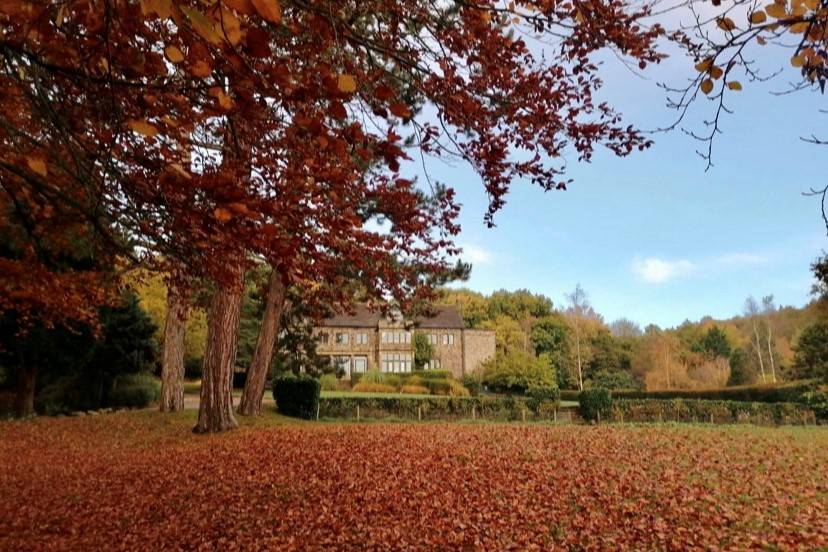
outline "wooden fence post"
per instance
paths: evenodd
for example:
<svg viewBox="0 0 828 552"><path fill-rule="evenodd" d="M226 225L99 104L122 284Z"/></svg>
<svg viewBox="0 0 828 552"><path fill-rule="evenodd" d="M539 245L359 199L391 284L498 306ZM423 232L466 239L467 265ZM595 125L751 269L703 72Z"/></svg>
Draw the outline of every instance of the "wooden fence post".
<svg viewBox="0 0 828 552"><path fill-rule="evenodd" d="M317 422L319 420L320 404L318 401L317 406L316 418Z"/></svg>
<svg viewBox="0 0 828 552"><path fill-rule="evenodd" d="M418 404L418 421L421 421L421 405Z"/></svg>
<svg viewBox="0 0 828 552"><path fill-rule="evenodd" d="M477 406L473 405L472 410L472 416L473 420L476 420L476 407Z"/></svg>
<svg viewBox="0 0 828 552"><path fill-rule="evenodd" d="M358 423L360 420L360 409L359 404L358 402L356 406L357 419Z"/></svg>
<svg viewBox="0 0 828 552"><path fill-rule="evenodd" d="M525 409L523 409L521 410L522 416L522 422L524 422L524 424L526 420L525 413L526 413Z"/></svg>
<svg viewBox="0 0 828 552"><path fill-rule="evenodd" d="M554 409L553 412L553 419L556 424L557 422L557 409Z"/></svg>

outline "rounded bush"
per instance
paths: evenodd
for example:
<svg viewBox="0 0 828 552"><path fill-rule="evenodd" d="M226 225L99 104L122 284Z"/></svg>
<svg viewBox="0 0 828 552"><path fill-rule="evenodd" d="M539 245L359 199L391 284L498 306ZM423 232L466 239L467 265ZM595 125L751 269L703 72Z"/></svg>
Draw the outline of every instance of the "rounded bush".
<svg viewBox="0 0 828 552"><path fill-rule="evenodd" d="M274 377L273 386L273 395L279 412L288 416L310 419L316 416L320 393L320 384L319 380L305 375L298 377L289 372L288 374Z"/></svg>
<svg viewBox="0 0 828 552"><path fill-rule="evenodd" d="M602 388L587 389L581 392L578 397L579 403L579 412L584 419L590 421L605 419L609 417L612 407L612 394L608 389Z"/></svg>
<svg viewBox="0 0 828 552"><path fill-rule="evenodd" d="M373 383L361 382L353 387L353 391L357 392L372 393L394 393L398 390L394 387L383 383Z"/></svg>

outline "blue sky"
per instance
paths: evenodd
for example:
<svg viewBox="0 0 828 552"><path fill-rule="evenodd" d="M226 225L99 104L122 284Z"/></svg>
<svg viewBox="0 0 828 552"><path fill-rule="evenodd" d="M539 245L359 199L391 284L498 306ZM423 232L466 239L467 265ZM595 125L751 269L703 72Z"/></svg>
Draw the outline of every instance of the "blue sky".
<svg viewBox="0 0 828 552"><path fill-rule="evenodd" d="M801 306L808 301L812 279L808 265L828 245L816 198L802 197L801 192L826 182L826 149L804 143L799 138L816 133L828 137L828 115L818 113L827 106L824 96L810 92L775 97L769 93L785 89L788 73L767 84L748 84L727 103L736 113L723 119L723 131L714 145L714 167L705 173L705 163L694 151L701 145L680 131L653 136L657 144L645 152L620 159L600 150L591 164L578 164L573 154L567 174L576 181L566 192L544 192L524 182L515 182L493 230L482 223L487 201L478 177L468 166L452 166L433 160L428 163L430 176L455 187L462 205L460 244L466 248L465 258L473 263L473 274L465 286L486 293L502 288L525 288L548 295L559 306L565 293L581 283L596 310L608 321L624 316L643 324L676 325L687 319L696 320L705 315L728 317L740 313L745 297L774 294L779 304ZM679 86L692 70L692 62L674 57L641 79L616 62L607 62L603 96L625 114L627 121L647 130L671 123L676 114L665 107L665 93L655 85L660 81ZM695 106L685 127L700 130L700 121L713 113L713 104L702 98Z"/></svg>

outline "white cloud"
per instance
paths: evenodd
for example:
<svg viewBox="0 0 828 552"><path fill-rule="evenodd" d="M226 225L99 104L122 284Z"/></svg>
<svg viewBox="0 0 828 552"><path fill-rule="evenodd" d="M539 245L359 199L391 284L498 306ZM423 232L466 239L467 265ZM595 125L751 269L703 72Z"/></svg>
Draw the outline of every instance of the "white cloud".
<svg viewBox="0 0 828 552"><path fill-rule="evenodd" d="M633 261L632 267L633 273L643 280L650 283L662 283L685 276L695 271L698 267L692 262L684 259L672 261L655 258L646 258Z"/></svg>
<svg viewBox="0 0 828 552"><path fill-rule="evenodd" d="M463 252L462 255L463 260L474 265L489 264L493 261L493 255L487 250L481 247L473 245L462 245Z"/></svg>
<svg viewBox="0 0 828 552"><path fill-rule="evenodd" d="M652 257L641 259L635 259L632 263L632 272L643 281L657 284L692 275L708 276L715 275L724 271L734 270L743 267L750 267L769 263L772 259L768 255L740 252L736 252L694 261L685 259L669 260Z"/></svg>

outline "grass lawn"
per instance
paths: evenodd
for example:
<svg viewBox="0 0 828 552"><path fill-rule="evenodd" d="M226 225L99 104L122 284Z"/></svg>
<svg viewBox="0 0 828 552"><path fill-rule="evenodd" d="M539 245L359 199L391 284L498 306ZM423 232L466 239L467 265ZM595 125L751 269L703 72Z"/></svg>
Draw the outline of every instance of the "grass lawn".
<svg viewBox="0 0 828 552"><path fill-rule="evenodd" d="M815 550L828 545L828 428L725 426L555 426L542 424L452 423L369 424L300 422L269 413L255 421L245 420L237 431L202 437L191 433L196 412L166 415L151 410L76 418L41 418L0 424L0 550L55 549L332 549L537 549L672 550L698 548Z"/></svg>

